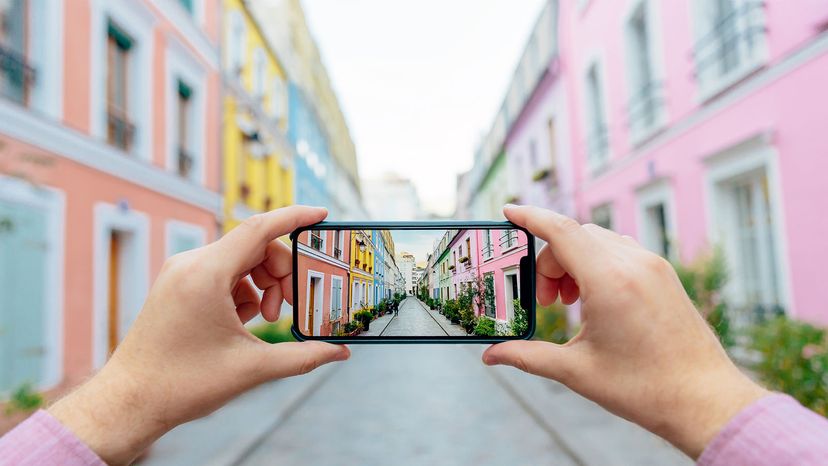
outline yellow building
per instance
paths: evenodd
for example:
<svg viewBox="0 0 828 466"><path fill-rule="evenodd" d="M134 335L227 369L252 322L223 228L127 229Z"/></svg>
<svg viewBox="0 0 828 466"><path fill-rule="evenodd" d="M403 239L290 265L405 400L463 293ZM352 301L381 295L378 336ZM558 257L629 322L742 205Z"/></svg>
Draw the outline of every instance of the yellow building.
<svg viewBox="0 0 828 466"><path fill-rule="evenodd" d="M351 230L350 247L350 277L349 281L351 301L350 315L352 320L354 312L363 309L373 309L374 305L373 299L374 285L374 248L371 239L371 231L363 230Z"/></svg>
<svg viewBox="0 0 828 466"><path fill-rule="evenodd" d="M284 69L272 47L267 41L258 22L244 0L223 0L223 77L224 97L223 146L224 228L227 232L249 215L289 205L293 202L293 184L292 149L286 138L288 107L287 81Z"/></svg>

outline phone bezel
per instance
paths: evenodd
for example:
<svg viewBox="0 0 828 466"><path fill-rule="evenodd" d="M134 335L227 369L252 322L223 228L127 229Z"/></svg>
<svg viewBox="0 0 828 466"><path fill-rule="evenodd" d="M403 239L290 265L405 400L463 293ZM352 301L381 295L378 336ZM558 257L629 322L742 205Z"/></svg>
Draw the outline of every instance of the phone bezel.
<svg viewBox="0 0 828 466"><path fill-rule="evenodd" d="M298 295L298 236L305 231L317 229L326 230L345 229L349 230L360 229L416 230L421 229L435 230L446 229L518 229L527 236L527 249L526 258L522 260L526 265L521 264L519 278L521 289L529 293L521 293L522 307L527 310L528 330L526 336L464 337L451 337L433 336L411 337L368 336L358 337L316 336L303 335L298 328L298 308L293 305L293 321L291 327L292 334L298 341L322 341L345 344L440 343L494 343L512 340L531 339L535 332L536 318L536 257L534 236L527 230L510 222L484 221L382 221L348 222L338 221L334 222L323 222L298 228L290 234L292 255L292 284L294 303Z"/></svg>

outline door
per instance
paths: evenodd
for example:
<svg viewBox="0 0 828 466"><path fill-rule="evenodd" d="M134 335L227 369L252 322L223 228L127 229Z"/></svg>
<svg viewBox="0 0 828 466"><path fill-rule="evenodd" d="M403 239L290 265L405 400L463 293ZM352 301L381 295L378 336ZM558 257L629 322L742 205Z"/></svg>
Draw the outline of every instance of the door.
<svg viewBox="0 0 828 466"><path fill-rule="evenodd" d="M309 301L307 329L310 331L314 328L314 317L316 306L316 291L318 284L318 278L312 277L310 281ZM311 335L315 335L315 333L311 333Z"/></svg>
<svg viewBox="0 0 828 466"><path fill-rule="evenodd" d="M505 275L505 297L506 319L510 320L514 318L514 300L519 298L519 293L517 275L516 273L510 273Z"/></svg>
<svg viewBox="0 0 828 466"><path fill-rule="evenodd" d="M50 291L43 288L48 270L47 263L50 244L47 238L47 224L46 211L29 206L0 200L0 392L11 390L26 382L37 384L41 382L47 351L45 330L46 320L46 293Z"/></svg>
<svg viewBox="0 0 828 466"><path fill-rule="evenodd" d="M108 355L111 355L119 343L119 331L121 319L120 314L120 301L121 291L120 287L121 273L122 239L122 235L116 231L110 231L110 237L108 280L108 309L107 316L108 327L107 331L108 339Z"/></svg>

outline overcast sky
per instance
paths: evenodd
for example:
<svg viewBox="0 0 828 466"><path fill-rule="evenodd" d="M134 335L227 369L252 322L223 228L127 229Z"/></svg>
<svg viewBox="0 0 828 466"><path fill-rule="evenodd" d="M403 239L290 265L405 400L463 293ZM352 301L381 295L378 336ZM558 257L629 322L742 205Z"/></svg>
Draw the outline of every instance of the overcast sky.
<svg viewBox="0 0 828 466"><path fill-rule="evenodd" d="M417 263L422 262L427 260L428 254L432 252L435 240L440 240L447 230L391 230L395 248L395 252L398 256L403 252L407 252L413 254Z"/></svg>
<svg viewBox="0 0 828 466"><path fill-rule="evenodd" d="M501 103L515 66L544 0L302 0L311 30L316 38L355 141L362 178L378 177L389 171L411 178L418 190L424 209L444 215L451 214L454 209L457 174L470 168L476 143L489 127Z"/></svg>

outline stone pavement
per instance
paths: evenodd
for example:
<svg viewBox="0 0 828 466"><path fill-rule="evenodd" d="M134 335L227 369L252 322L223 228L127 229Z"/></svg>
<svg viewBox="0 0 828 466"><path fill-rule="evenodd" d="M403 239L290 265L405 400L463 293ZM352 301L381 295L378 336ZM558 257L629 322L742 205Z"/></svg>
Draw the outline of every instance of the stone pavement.
<svg viewBox="0 0 828 466"><path fill-rule="evenodd" d="M446 332L450 336L459 336L466 337L470 335L458 324L454 324L437 310L428 308L423 302L415 298L412 298L417 300L421 307L427 311L438 323Z"/></svg>
<svg viewBox="0 0 828 466"><path fill-rule="evenodd" d="M259 465L270 464L339 465L503 465L692 465L691 461L662 440L569 391L562 385L505 367L488 368L481 363L480 354L486 345L352 345L352 360L323 367L307 375L262 386L206 418L179 427L162 438L141 463L149 465Z"/></svg>
<svg viewBox="0 0 828 466"><path fill-rule="evenodd" d="M412 297L408 297L401 302L398 315L392 321L381 335L391 337L410 336L447 336L448 334L429 314L419 303L417 299Z"/></svg>
<svg viewBox="0 0 828 466"><path fill-rule="evenodd" d="M380 335L394 318L393 312L379 317L370 323L369 330L361 332L359 336L376 336Z"/></svg>

